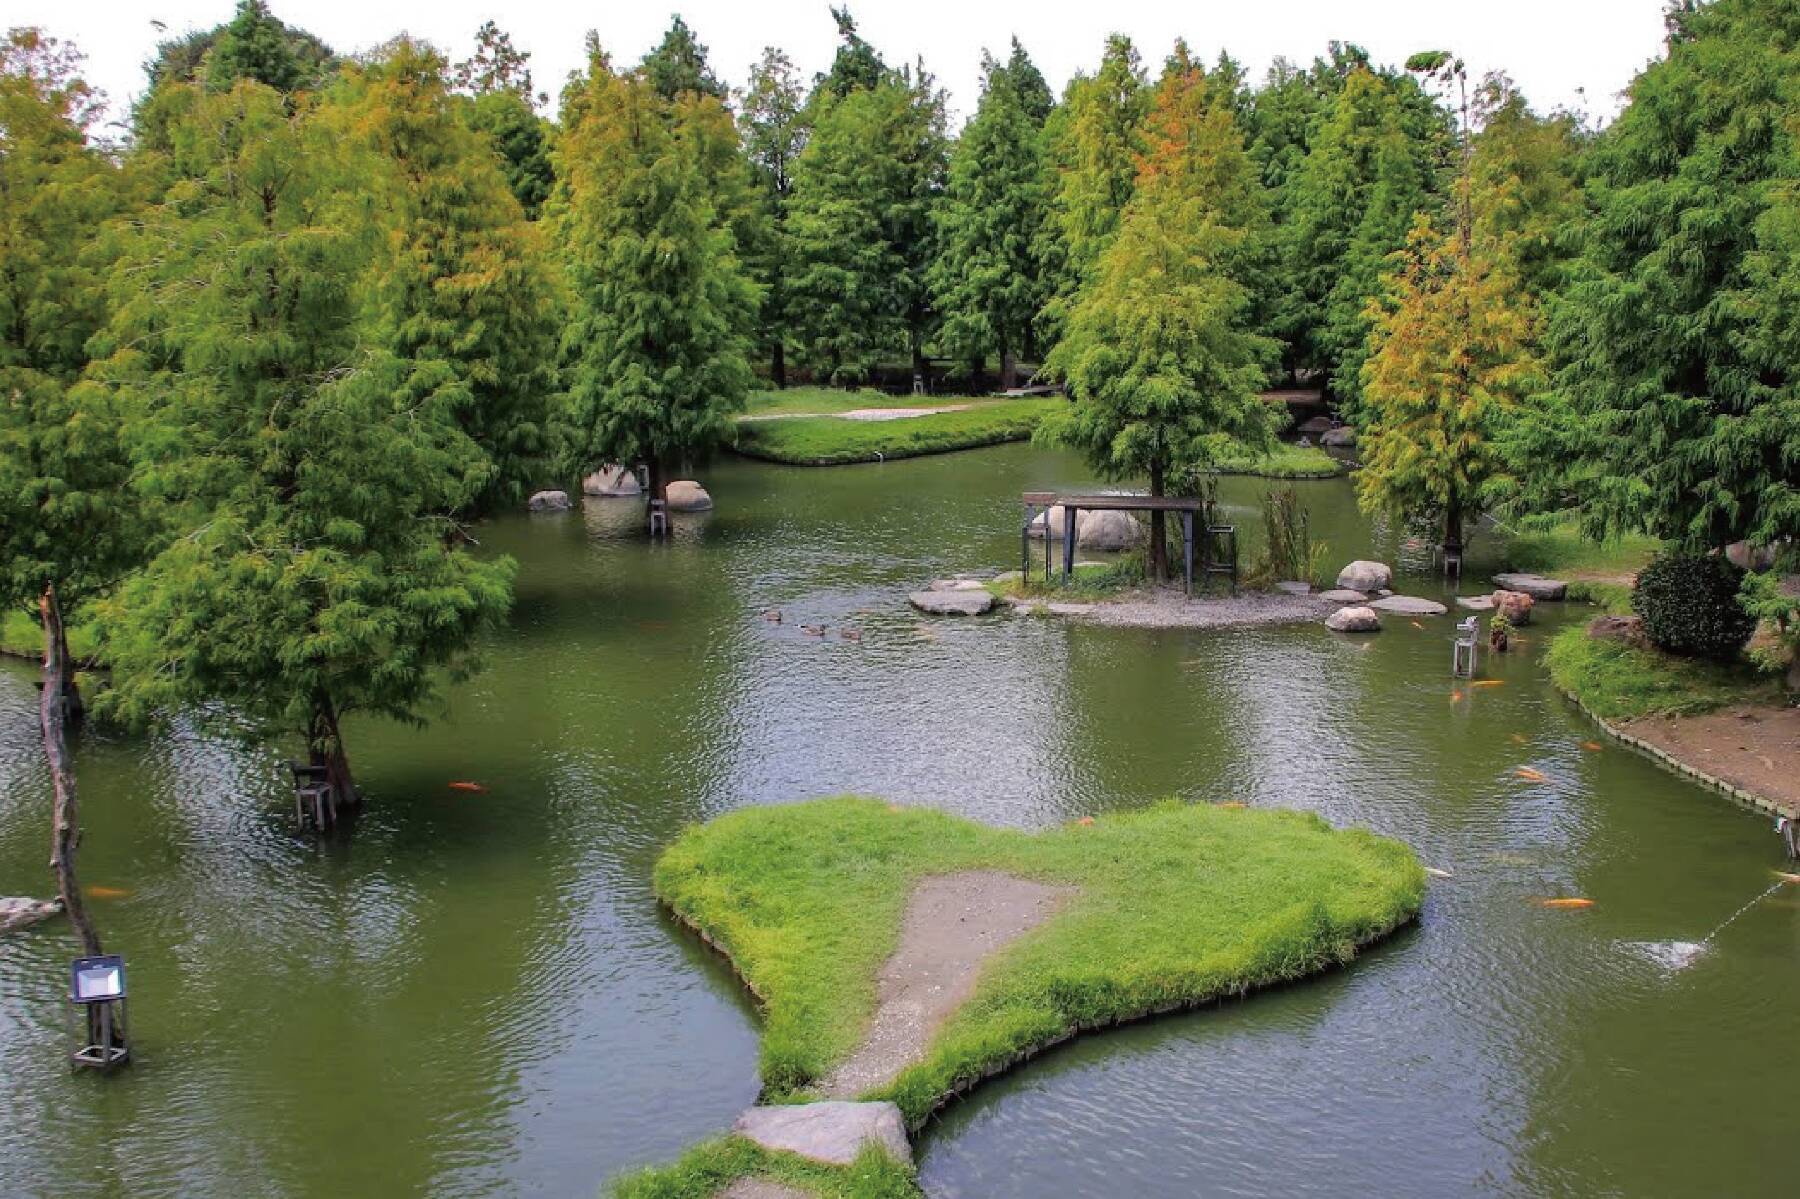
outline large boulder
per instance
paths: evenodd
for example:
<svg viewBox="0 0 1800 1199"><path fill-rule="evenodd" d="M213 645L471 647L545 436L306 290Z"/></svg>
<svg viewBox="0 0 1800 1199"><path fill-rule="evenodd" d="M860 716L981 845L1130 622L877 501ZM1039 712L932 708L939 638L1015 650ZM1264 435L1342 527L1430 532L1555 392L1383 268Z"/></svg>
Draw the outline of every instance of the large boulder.
<svg viewBox="0 0 1800 1199"><path fill-rule="evenodd" d="M911 1150L899 1108L892 1102L824 1101L804 1104L763 1106L749 1108L735 1121L733 1132L771 1150L796 1154L814 1160L848 1167L867 1146L876 1146L903 1164L911 1164Z"/></svg>
<svg viewBox="0 0 1800 1199"><path fill-rule="evenodd" d="M583 479L583 493L588 496L606 498L616 498L635 497L641 495L641 486L635 473L623 465L609 464Z"/></svg>
<svg viewBox="0 0 1800 1199"><path fill-rule="evenodd" d="M546 490L535 493L528 498L528 510L532 512L558 512L570 510L572 504L567 493L560 490Z"/></svg>
<svg viewBox="0 0 1800 1199"><path fill-rule="evenodd" d="M1041 539L1046 535L1046 528L1051 537L1060 539L1064 535L1065 513L1063 505L1053 505L1033 518L1028 527L1028 536Z"/></svg>
<svg viewBox="0 0 1800 1199"><path fill-rule="evenodd" d="M1754 546L1747 541L1738 541L1725 546L1724 555L1730 563L1746 571L1760 572L1771 568L1778 555L1776 546Z"/></svg>
<svg viewBox="0 0 1800 1199"><path fill-rule="evenodd" d="M1320 415L1313 417L1298 425L1295 431L1300 434L1317 436L1330 430L1334 426L1330 416Z"/></svg>
<svg viewBox="0 0 1800 1199"><path fill-rule="evenodd" d="M1325 623L1326 627L1334 631L1343 632L1372 632L1381 630L1379 614L1369 606L1353 606L1339 609L1326 618Z"/></svg>
<svg viewBox="0 0 1800 1199"><path fill-rule="evenodd" d="M1143 527L1127 512L1118 509L1080 512L1077 523L1077 544L1080 548L1102 551L1122 551L1135 546L1143 537Z"/></svg>
<svg viewBox="0 0 1800 1199"><path fill-rule="evenodd" d="M1535 602L1529 594L1523 592L1507 590L1497 590L1490 596L1492 609L1498 614L1505 617L1509 623L1515 626L1521 626L1530 623L1531 612Z"/></svg>
<svg viewBox="0 0 1800 1199"><path fill-rule="evenodd" d="M1530 596L1534 601L1562 601L1565 597L1568 585L1565 581L1547 578L1533 573L1514 572L1493 575L1493 581L1502 589L1520 592Z"/></svg>
<svg viewBox="0 0 1800 1199"><path fill-rule="evenodd" d="M1352 562L1340 571L1337 581L1337 588L1371 593L1387 589L1392 577L1392 571L1387 565L1378 562L1360 560Z"/></svg>
<svg viewBox="0 0 1800 1199"><path fill-rule="evenodd" d="M1388 595L1372 601L1368 606L1374 610L1412 616L1434 616L1446 614L1447 609L1442 603L1424 598L1401 595Z"/></svg>
<svg viewBox="0 0 1800 1199"><path fill-rule="evenodd" d="M1634 615L1601 615L1593 618L1587 625L1587 636L1601 640L1615 640L1642 647L1648 643L1644 633L1642 619Z"/></svg>
<svg viewBox="0 0 1800 1199"><path fill-rule="evenodd" d="M713 506L713 501L709 494L699 483L689 480L678 480L669 482L664 493L669 511L692 512L710 510Z"/></svg>
<svg viewBox="0 0 1800 1199"><path fill-rule="evenodd" d="M991 610L996 601L991 592L984 590L927 590L909 594L910 605L923 612L939 615L981 615Z"/></svg>
<svg viewBox="0 0 1800 1199"><path fill-rule="evenodd" d="M1319 444L1326 448L1353 448L1356 443L1356 434L1354 428L1347 426L1339 426L1325 431L1319 438Z"/></svg>

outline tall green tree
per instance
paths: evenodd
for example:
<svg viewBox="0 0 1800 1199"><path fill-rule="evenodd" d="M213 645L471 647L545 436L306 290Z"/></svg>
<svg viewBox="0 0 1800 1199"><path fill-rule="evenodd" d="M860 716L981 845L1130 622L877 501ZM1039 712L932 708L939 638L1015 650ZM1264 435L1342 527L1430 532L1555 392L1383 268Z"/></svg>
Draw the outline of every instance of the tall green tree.
<svg viewBox="0 0 1800 1199"><path fill-rule="evenodd" d="M1054 341L1074 302L1118 228L1125 207L1133 193L1142 146L1142 125L1151 95L1135 48L1128 37L1116 34L1107 39L1100 68L1092 78L1078 75L1069 82L1062 104L1047 124L1048 153L1052 171L1050 219L1040 256L1054 279L1054 295L1046 311L1045 330Z"/></svg>
<svg viewBox="0 0 1800 1199"><path fill-rule="evenodd" d="M1800 14L1783 0L1722 0L1672 10L1667 55L1633 80L1624 112L1595 142L1585 189L1588 213L1566 290L1553 309L1548 340L1558 366L1553 389L1521 441L1520 454L1539 464L1525 500L1536 508L1576 513L1594 536L1638 529L1700 551L1745 539L1765 545L1800 533L1800 386L1792 353L1794 185L1800 173L1795 134L1800 117Z"/></svg>
<svg viewBox="0 0 1800 1199"><path fill-rule="evenodd" d="M88 134L100 114L100 99L81 78L79 54L35 29L14 29L0 40L0 605L44 616L76 613L112 587L139 561L150 534L141 510L126 493L130 470L120 439L121 417L108 390L79 383L89 363L88 342L107 319L106 281L111 265L103 228L131 202L125 173L90 143ZM53 685L71 716L81 707L72 672ZM65 643L51 647L65 664L71 660Z"/></svg>
<svg viewBox="0 0 1800 1199"><path fill-rule="evenodd" d="M1018 353L1031 353L1033 324L1047 297L1037 252L1048 207L1042 124L1034 113L1042 110L1041 79L1015 39L1012 62L1004 65L984 55L984 90L976 112L958 140L950 161L947 193L939 214L941 250L931 273L936 305L944 318L943 341L978 361L990 351L999 354L1002 390L1016 386Z"/></svg>
<svg viewBox="0 0 1800 1199"><path fill-rule="evenodd" d="M500 29L494 21L488 20L479 27L476 34L476 47L470 58L457 62L451 70L451 82L456 89L477 96L509 91L524 100L528 106L545 102L548 97L534 91L529 61L532 54L514 47L510 34Z"/></svg>
<svg viewBox="0 0 1800 1199"><path fill-rule="evenodd" d="M805 99L795 66L784 52L770 46L750 69L748 87L739 95L738 118L743 152L751 167L762 218L757 227L759 235L743 248L746 266L764 293L757 338L768 359L771 383L779 389L787 385L787 353L798 346L795 331L799 316L793 301L791 277L795 269L796 248L789 222L796 166L809 134L803 115Z"/></svg>
<svg viewBox="0 0 1800 1199"><path fill-rule="evenodd" d="M899 354L911 358L915 379L924 376L924 349L935 328L928 275L936 250L934 211L944 189L948 151L944 94L921 64L886 76L873 87L852 90L841 96L816 89L809 106L812 130L796 165L789 223L797 262L792 291L802 317L800 331L808 364L819 374L844 383L866 378L880 361Z"/></svg>
<svg viewBox="0 0 1800 1199"><path fill-rule="evenodd" d="M582 86L577 122L565 128L558 146L559 184L553 207L555 234L566 255L574 305L563 336L568 465L582 471L606 460L648 465L651 497L664 496L671 468L728 442L751 383L748 332L759 298L736 255L736 238L666 100L642 76L617 74L596 54Z"/></svg>
<svg viewBox="0 0 1800 1199"><path fill-rule="evenodd" d="M216 90L228 90L238 79L252 79L288 95L317 89L335 72L341 61L330 47L311 33L287 25L273 14L266 0L239 0L231 21L159 43L156 57L144 65L150 86L133 109L134 141L139 148L167 150L165 127L169 118L163 107L172 87L199 82Z"/></svg>
<svg viewBox="0 0 1800 1199"><path fill-rule="evenodd" d="M1235 222L1242 198L1256 182L1256 171L1229 105L1211 103L1205 73L1191 68L1166 72L1154 93L1136 185L1117 234L1100 257L1091 284L1081 292L1050 365L1068 380L1074 403L1040 427L1042 439L1076 447L1105 478L1147 478L1151 496L1164 495L1174 475L1204 466L1232 446L1267 447L1275 434L1276 414L1259 396L1277 343L1250 330L1250 293L1230 272L1251 232ZM1161 519L1154 519L1150 552L1153 578L1163 576L1168 551Z"/></svg>
<svg viewBox="0 0 1800 1199"><path fill-rule="evenodd" d="M534 92L528 52L516 49L509 35L490 20L477 29L475 53L451 68L452 87L472 97L469 124L485 135L499 155L508 184L529 219L536 220L554 182L554 172L550 157L551 126L535 110L548 99L544 93Z"/></svg>
<svg viewBox="0 0 1800 1199"><path fill-rule="evenodd" d="M100 607L103 652L114 673L106 704L128 719L149 719L191 702L221 701L263 725L300 731L329 788L328 820L358 799L345 746L343 718L360 712L418 723L436 702L439 683L471 667L475 640L509 605L512 563L477 560L462 550L449 514L466 508L488 475L486 456L439 406L416 398L415 364L363 339L358 292L382 234L359 166L331 127L291 113L280 92L243 80L225 92L180 87L172 97L168 196L138 224L114 281L117 313L103 342L114 351L102 370L131 410L139 495L181 517L188 528Z"/></svg>
<svg viewBox="0 0 1800 1199"><path fill-rule="evenodd" d="M645 56L640 69L647 82L666 100L672 101L683 93L697 93L724 100L729 91L713 73L707 59L707 51L681 16L676 14L659 45Z"/></svg>
<svg viewBox="0 0 1800 1199"><path fill-rule="evenodd" d="M402 38L345 75L325 98L317 119L342 136L345 151L362 151L367 165L366 187L380 196L381 240L368 274L373 337L411 370L402 402L434 404L483 450L489 467L472 503L476 511L518 502L540 476L548 456L547 403L557 384L554 369L557 317L554 280L538 229L528 224L487 143L466 121L467 107L449 92L445 59L427 46Z"/></svg>

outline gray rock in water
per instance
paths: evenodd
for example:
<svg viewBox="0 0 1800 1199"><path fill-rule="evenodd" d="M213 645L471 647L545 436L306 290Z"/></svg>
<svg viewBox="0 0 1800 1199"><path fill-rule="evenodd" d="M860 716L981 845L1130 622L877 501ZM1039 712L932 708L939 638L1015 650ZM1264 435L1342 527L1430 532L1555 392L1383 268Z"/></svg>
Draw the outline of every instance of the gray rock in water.
<svg viewBox="0 0 1800 1199"><path fill-rule="evenodd" d="M1128 512L1117 510L1099 510L1080 513L1077 523L1077 544L1080 548L1104 551L1122 551L1136 545L1143 536L1143 528Z"/></svg>
<svg viewBox="0 0 1800 1199"><path fill-rule="evenodd" d="M1319 598L1330 602L1347 605L1358 605L1366 603L1368 599L1368 595L1361 591L1342 588L1336 588L1319 593Z"/></svg>
<svg viewBox="0 0 1800 1199"><path fill-rule="evenodd" d="M1303 434L1318 435L1323 433L1332 428L1332 420L1329 416L1319 415L1309 419L1298 426L1296 432Z"/></svg>
<svg viewBox="0 0 1800 1199"><path fill-rule="evenodd" d="M1531 612L1535 602L1532 597L1523 592L1504 590L1497 590L1491 594L1490 599L1494 609L1510 623L1515 626L1521 626L1530 623Z"/></svg>
<svg viewBox="0 0 1800 1199"><path fill-rule="evenodd" d="M713 501L706 489L693 480L676 480L669 483L664 491L669 511L692 512L710 510L713 506Z"/></svg>
<svg viewBox="0 0 1800 1199"><path fill-rule="evenodd" d="M1402 595L1391 595L1372 601L1368 606L1374 610L1404 615L1421 616L1433 616L1446 614L1447 608L1441 603L1421 598Z"/></svg>
<svg viewBox="0 0 1800 1199"><path fill-rule="evenodd" d="M912 593L908 598L913 607L926 613L942 615L980 615L989 611L995 604L995 597L986 590L929 590Z"/></svg>
<svg viewBox="0 0 1800 1199"><path fill-rule="evenodd" d="M1041 512L1033 518L1028 527L1028 535L1033 538L1042 539L1045 535L1047 526L1050 536L1059 539L1064 535L1065 511L1062 505L1053 505L1045 512Z"/></svg>
<svg viewBox="0 0 1800 1199"><path fill-rule="evenodd" d="M1289 580L1285 581L1278 581L1275 585L1277 590L1290 595L1309 595L1312 591L1312 585L1308 582L1296 580Z"/></svg>
<svg viewBox="0 0 1800 1199"><path fill-rule="evenodd" d="M911 1150L899 1108L891 1102L826 1101L799 1105L761 1106L748 1109L734 1122L733 1131L763 1147L837 1165L850 1165L867 1144L877 1145L901 1163L911 1164Z"/></svg>
<svg viewBox="0 0 1800 1199"><path fill-rule="evenodd" d="M532 512L559 512L569 510L572 505L569 497L566 492L559 490L548 490L535 493L528 498L528 509Z"/></svg>
<svg viewBox="0 0 1800 1199"><path fill-rule="evenodd" d="M734 1181L718 1194L717 1199L812 1199L811 1193L800 1190L788 1184L776 1182L763 1178L743 1177Z"/></svg>
<svg viewBox="0 0 1800 1199"><path fill-rule="evenodd" d="M982 591L986 589L986 584L980 580L961 577L935 580L929 584L927 590L935 592L952 591Z"/></svg>
<svg viewBox="0 0 1800 1199"><path fill-rule="evenodd" d="M1360 591L1365 593L1374 592L1387 588L1392 578L1392 569L1382 563L1362 560L1352 562L1340 571L1337 581L1337 588Z"/></svg>
<svg viewBox="0 0 1800 1199"><path fill-rule="evenodd" d="M1320 437L1320 446L1328 448L1352 448L1356 443L1356 437L1355 430L1348 426L1340 426L1325 431Z"/></svg>
<svg viewBox="0 0 1800 1199"><path fill-rule="evenodd" d="M1495 603L1490 595L1459 596L1455 600L1456 604L1460 607L1470 611L1479 612L1491 611Z"/></svg>
<svg viewBox="0 0 1800 1199"><path fill-rule="evenodd" d="M1326 618L1325 623L1327 628L1341 632L1372 632L1381 630L1379 616L1375 610L1366 606L1353 606L1340 609Z"/></svg>
<svg viewBox="0 0 1800 1199"><path fill-rule="evenodd" d="M1524 593L1536 601L1559 601L1565 598L1568 584L1564 581L1529 573L1504 573L1493 576L1493 580L1500 588Z"/></svg>
<svg viewBox="0 0 1800 1199"><path fill-rule="evenodd" d="M25 897L0 897L0 934L36 923L60 912L61 904L59 900L41 900Z"/></svg>

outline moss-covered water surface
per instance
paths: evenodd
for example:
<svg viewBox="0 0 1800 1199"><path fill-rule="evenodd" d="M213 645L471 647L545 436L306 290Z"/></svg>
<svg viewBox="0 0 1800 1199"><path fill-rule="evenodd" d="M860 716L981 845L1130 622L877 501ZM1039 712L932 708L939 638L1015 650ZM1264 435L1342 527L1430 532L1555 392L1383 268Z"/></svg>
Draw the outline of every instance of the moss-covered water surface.
<svg viewBox="0 0 1800 1199"><path fill-rule="evenodd" d="M357 723L350 746L371 804L351 837L324 846L295 832L280 764L294 747L234 741L216 718L143 739L90 730L76 747L87 823L82 866L104 934L129 960L138 1064L110 1081L68 1074L59 1006L71 946L55 923L0 944L0 1194L590 1195L619 1170L665 1160L721 1130L757 1095L755 1014L727 966L659 914L649 886L654 858L685 824L745 805L856 791L1026 829L1175 796L1302 809L1401 839L1454 878L1432 884L1422 922L1339 973L1246 1000L1082 1039L979 1088L928 1127L918 1145L926 1192L975 1196L1274 1194L1786 1194L1791 1186L1791 1096L1800 1050L1788 1033L1800 980L1800 890L1777 891L1733 923L1695 964L1671 974L1635 943L1698 939L1768 884L1780 850L1765 822L1608 745L1555 692L1535 656L1562 615L1552 607L1478 689L1449 679L1449 618L1387 617L1383 633L1353 641L1312 626L1205 632L1093 628L1051 619L928 620L905 607L904 591L948 572L1017 566L1020 490L1092 485L1072 459L1021 446L823 472L723 460L702 475L720 505L659 548L632 536L634 506L597 500L570 517L499 519L480 533L484 548L520 559L519 603L482 676L455 690L447 719L425 731ZM0 893L46 893L47 805L28 667L0 667ZM1297 483L1333 565L1367 555L1419 566L1416 551L1356 517L1347 481ZM1265 482L1227 479L1223 499L1249 537ZM1554 895L1594 898L1586 911L1538 907ZM1430 581L1402 575L1404 590L1441 594Z"/></svg>

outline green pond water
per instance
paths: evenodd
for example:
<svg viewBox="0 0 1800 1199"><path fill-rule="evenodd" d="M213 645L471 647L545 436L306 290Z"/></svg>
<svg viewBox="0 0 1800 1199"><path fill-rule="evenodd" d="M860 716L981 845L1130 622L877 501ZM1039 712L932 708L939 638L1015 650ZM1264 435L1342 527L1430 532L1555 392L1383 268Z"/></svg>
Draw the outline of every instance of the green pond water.
<svg viewBox="0 0 1800 1199"><path fill-rule="evenodd" d="M932 1196L1453 1195L1793 1195L1800 1060L1800 889L1779 889L1732 923L1696 963L1673 971L1635 943L1698 939L1765 888L1782 859L1767 823L1619 748L1582 749L1596 731L1550 688L1536 655L1563 611L1531 628L1522 651L1483 664L1503 684L1450 697L1448 619L1390 618L1379 636L1351 641L1314 626L1207 632L1110 629L1015 617L925 621L905 607L903 592L936 574L1016 564L1019 491L1089 483L1074 459L1018 446L879 466L809 471L721 461L704 475L721 506L657 548L635 537L635 505L594 501L570 516L497 520L480 539L521 562L515 618L491 643L488 671L453 692L447 716L426 730L355 723L349 748L371 802L351 837L323 844L296 832L280 765L295 747L245 740L227 711L199 712L147 739L89 730L76 745L85 817L83 880L119 893L92 901L109 946L128 955L137 1064L114 1079L70 1075L62 998L72 946L60 922L0 941L0 1195L591 1195L620 1170L667 1160L726 1126L756 1095L756 1013L724 965L659 915L648 886L653 858L682 825L736 807L854 790L1027 828L1173 796L1308 809L1404 839L1455 879L1433 884L1422 921L1343 971L1297 986L1080 1040L975 1090L918 1139L923 1184ZM28 665L0 667L0 894L47 893L48 805ZM1333 565L1367 555L1425 568L1398 538L1357 518L1345 481L1299 485ZM1247 530L1266 483L1230 480L1223 496ZM806 637L801 624L856 625L861 643ZM1542 895L1592 896L1589 911L1543 910ZM1499 547L1484 538L1469 569L1486 571ZM1442 595L1422 572L1402 587Z"/></svg>

